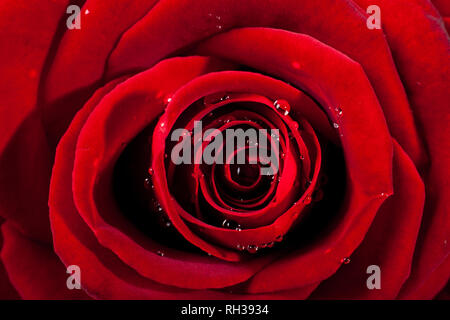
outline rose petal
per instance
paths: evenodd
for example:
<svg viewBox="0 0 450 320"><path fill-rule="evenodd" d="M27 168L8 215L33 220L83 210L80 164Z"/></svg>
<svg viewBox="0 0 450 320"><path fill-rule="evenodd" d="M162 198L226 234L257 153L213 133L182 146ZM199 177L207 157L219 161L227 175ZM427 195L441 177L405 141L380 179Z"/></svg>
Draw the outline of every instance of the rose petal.
<svg viewBox="0 0 450 320"><path fill-rule="evenodd" d="M95 0L87 0L81 8L80 18L81 28L77 30L68 30L65 25L61 26L65 30L59 43L47 79L45 89L45 101L51 102L69 93L94 84L101 80L107 59L124 32L140 20L158 1L154 0L146 1L133 0L126 2L117 1L109 3ZM52 104L45 104L46 111L52 118L63 119L68 116L66 110L60 110L52 108Z"/></svg>
<svg viewBox="0 0 450 320"><path fill-rule="evenodd" d="M394 2L382 0L378 4L383 13L383 26L388 41L392 50L395 62L409 96L411 107L417 122L422 129L422 136L426 144L427 153L430 160L425 172L419 169L424 179L426 190L426 198L422 224L417 243L411 275L401 292L400 297L407 296L422 286L433 273L450 254L450 247L442 249L443 244L450 239L450 204L448 200L450 192L449 178L450 174L450 153L450 140L441 138L450 136L448 104L450 100L450 67L448 63L443 65L441 61L448 61L450 57L450 43L448 35L441 21L441 17L430 1L421 0L409 1L402 0ZM358 1L361 5L365 5L368 1ZM447 277L450 277L450 267L447 271Z"/></svg>
<svg viewBox="0 0 450 320"><path fill-rule="evenodd" d="M5 267L9 275L10 280L23 299L86 299L88 298L82 290L69 290L66 285L68 275L64 266L54 254L51 246L35 242L24 236L10 223L6 222L1 227L4 240L4 244L1 253L1 257Z"/></svg>
<svg viewBox="0 0 450 320"><path fill-rule="evenodd" d="M44 4L40 1L2 1L0 5L0 45L2 49L0 53L0 99L1 103L0 110L0 214L5 218L14 222L17 227L24 233L42 241L49 242L51 239L46 202L51 166L51 152L48 148L44 131L37 108L37 100L39 84L41 73L61 16L64 14L67 1L53 1Z"/></svg>
<svg viewBox="0 0 450 320"><path fill-rule="evenodd" d="M394 195L383 203L362 243L351 256L351 262L341 267L330 279L325 280L313 294L313 299L395 299L404 283L409 276L417 237L421 221L425 196L423 183L413 163L399 145L395 141L394 146ZM366 280L371 275L366 273L366 268L371 265L376 265L380 267L381 273L381 290L369 290L366 285Z"/></svg>

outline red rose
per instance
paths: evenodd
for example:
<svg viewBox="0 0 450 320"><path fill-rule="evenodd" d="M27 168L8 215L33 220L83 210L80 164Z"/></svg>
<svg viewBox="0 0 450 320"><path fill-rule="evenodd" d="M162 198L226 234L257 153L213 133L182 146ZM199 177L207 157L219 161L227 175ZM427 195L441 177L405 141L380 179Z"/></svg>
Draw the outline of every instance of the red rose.
<svg viewBox="0 0 450 320"><path fill-rule="evenodd" d="M446 284L450 276L449 127L450 118L449 21L450 8L444 0L368 1L364 0L204 1L76 1L82 3L79 25L70 28L68 1L1 1L0 5L0 102L0 205L2 244L0 270L1 298L195 299L313 299L336 298L367 299L433 299ZM229 129L250 129L273 133L246 141L244 148L235 148L228 159L243 155L248 164L211 163L175 164L172 157L177 144L171 137L177 129L186 129L188 146L202 148L191 156L202 160L211 141L206 131L224 134ZM79 266L82 290L68 290L66 267ZM371 4L381 11L381 29L371 26ZM381 284L369 289L367 278L374 269L381 273ZM257 150L272 151L277 164L251 151ZM195 133L197 121L203 121L199 141ZM262 148L263 136L269 142Z"/></svg>

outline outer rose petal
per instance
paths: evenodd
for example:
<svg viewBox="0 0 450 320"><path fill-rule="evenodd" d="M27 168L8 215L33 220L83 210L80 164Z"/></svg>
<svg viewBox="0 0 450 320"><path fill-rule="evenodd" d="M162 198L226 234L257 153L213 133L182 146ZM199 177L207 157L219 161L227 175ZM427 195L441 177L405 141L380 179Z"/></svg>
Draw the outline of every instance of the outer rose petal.
<svg viewBox="0 0 450 320"><path fill-rule="evenodd" d="M50 245L38 243L24 236L10 223L6 221L1 228L4 239L4 245L1 252L1 256L12 283L23 299L86 299L88 298L82 290L69 290L66 285L68 275L64 266L53 252L53 248Z"/></svg>
<svg viewBox="0 0 450 320"><path fill-rule="evenodd" d="M393 169L394 181L394 194L382 205L362 243L351 256L351 261L348 265L344 265L329 279L325 280L313 294L313 299L395 299L403 284L409 276L417 236L421 220L425 195L423 183L412 162L398 144L394 142L394 165ZM379 265L381 272L381 290L369 290L366 285L366 280L369 276L366 272L367 267L371 265Z"/></svg>
<svg viewBox="0 0 450 320"><path fill-rule="evenodd" d="M448 282L446 286L443 289L435 298L439 300L450 300L450 282Z"/></svg>
<svg viewBox="0 0 450 320"><path fill-rule="evenodd" d="M81 30L66 30L65 25L61 26L65 31L58 45L55 57L50 68L45 89L45 98L47 102L52 101L76 90L96 83L101 80L107 59L109 55L124 32L132 26L154 6L157 0L149 0L145 1L139 0L106 2L95 0L87 0L81 9ZM47 109L52 106L47 104L45 107L48 114L53 118L64 118L68 115L55 108Z"/></svg>
<svg viewBox="0 0 450 320"><path fill-rule="evenodd" d="M0 300L19 299L20 297L19 295L11 283L8 275L4 267L3 263L0 258ZM0 252L3 245L3 237L1 233L0 234ZM0 217L0 227L3 222L4 222Z"/></svg>
<svg viewBox="0 0 450 320"><path fill-rule="evenodd" d="M44 3L38 0L0 1L0 76L0 215L14 222L20 230L35 238L48 242L51 238L48 220L48 212L46 203L51 165L51 153L46 144L45 135L37 108L37 101L39 82L43 66L60 18L65 11L67 1L48 1Z"/></svg>
<svg viewBox="0 0 450 320"><path fill-rule="evenodd" d="M406 298L417 289L425 285L433 277L433 273L450 254L450 247L443 245L450 240L450 166L450 128L448 124L450 120L449 103L450 97L450 38L441 21L441 17L430 1L422 0L409 1L405 0L395 1L379 0L378 4L383 12L383 26L395 60L404 85L409 94L412 109L418 123L421 127L430 161L426 173L422 173L426 190L426 198L423 219L416 247L411 275L401 291L400 296ZM436 283L435 294L442 288L446 281L445 277L441 275L442 283ZM369 0L357 0L362 6L369 4ZM450 277L450 268L440 271Z"/></svg>
<svg viewBox="0 0 450 320"><path fill-rule="evenodd" d="M443 19L446 27L447 33L449 33L450 31L450 4L448 1L444 0L432 0L432 2L436 7L442 16Z"/></svg>

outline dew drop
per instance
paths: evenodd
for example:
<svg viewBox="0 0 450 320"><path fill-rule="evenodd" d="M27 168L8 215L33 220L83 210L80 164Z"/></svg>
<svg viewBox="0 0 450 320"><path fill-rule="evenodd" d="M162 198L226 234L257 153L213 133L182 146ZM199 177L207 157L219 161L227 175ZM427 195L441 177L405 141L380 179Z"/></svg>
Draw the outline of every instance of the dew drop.
<svg viewBox="0 0 450 320"><path fill-rule="evenodd" d="M87 15L91 12L87 9L85 11L86 16Z"/></svg>
<svg viewBox="0 0 450 320"><path fill-rule="evenodd" d="M221 102L225 100L226 100L227 94L223 92L218 92L220 93L214 93L204 97L203 100L203 104L206 106L210 106ZM212 114L211 112L210 114Z"/></svg>
<svg viewBox="0 0 450 320"><path fill-rule="evenodd" d="M224 221L223 219L222 225L223 227L228 228L230 227L230 223L226 218Z"/></svg>
<svg viewBox="0 0 450 320"><path fill-rule="evenodd" d="M148 172L150 176L153 176L154 172L152 168L149 168Z"/></svg>
<svg viewBox="0 0 450 320"><path fill-rule="evenodd" d="M304 200L304 204L307 205L311 203L312 202L312 198L311 195L307 195Z"/></svg>
<svg viewBox="0 0 450 320"><path fill-rule="evenodd" d="M276 109L280 109L281 113L282 111L285 117L286 116L289 114L291 108L289 104L286 100L282 99L279 99L274 102L274 107L275 105Z"/></svg>
<svg viewBox="0 0 450 320"><path fill-rule="evenodd" d="M336 107L335 110L335 111L338 116L342 116L343 112L341 108L340 107Z"/></svg>
<svg viewBox="0 0 450 320"><path fill-rule="evenodd" d="M245 247L239 244L237 244L236 247L236 249L240 251L244 251L245 249Z"/></svg>
<svg viewBox="0 0 450 320"><path fill-rule="evenodd" d="M152 183L151 179L147 177L146 179L145 177L144 183L144 187L147 189L151 189L152 187Z"/></svg>
<svg viewBox="0 0 450 320"><path fill-rule="evenodd" d="M306 180L304 183L304 186L306 190L311 184L313 182L310 180Z"/></svg>
<svg viewBox="0 0 450 320"><path fill-rule="evenodd" d="M169 228L170 226L171 228L171 222L169 221L167 222L166 222L165 226Z"/></svg>
<svg viewBox="0 0 450 320"><path fill-rule="evenodd" d="M249 245L248 244L247 249L248 252L253 254L257 252L259 248L258 246L254 245Z"/></svg>
<svg viewBox="0 0 450 320"><path fill-rule="evenodd" d="M160 251L159 249L156 253L158 255L162 257L165 255L164 252Z"/></svg>
<svg viewBox="0 0 450 320"><path fill-rule="evenodd" d="M337 123L333 123L333 127L337 129L339 128L339 124Z"/></svg>
<svg viewBox="0 0 450 320"><path fill-rule="evenodd" d="M341 263L345 264L349 264L351 261L352 260L348 257L344 257L346 258L341 259Z"/></svg>
<svg viewBox="0 0 450 320"><path fill-rule="evenodd" d="M382 192L381 194L380 192L380 197L385 198L389 196L385 193L383 192Z"/></svg>

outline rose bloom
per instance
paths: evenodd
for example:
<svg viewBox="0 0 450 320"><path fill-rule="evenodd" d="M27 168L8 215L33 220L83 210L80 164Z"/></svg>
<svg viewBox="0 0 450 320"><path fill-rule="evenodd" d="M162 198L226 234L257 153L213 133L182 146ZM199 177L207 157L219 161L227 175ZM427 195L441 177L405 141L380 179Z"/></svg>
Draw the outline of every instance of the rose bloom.
<svg viewBox="0 0 450 320"><path fill-rule="evenodd" d="M81 8L78 27L70 27L69 1L1 0L0 5L0 298L38 299L427 299L448 297L450 268L450 98L449 41L450 3L445 0L216 0L189 0L75 1ZM171 157L176 143L170 138L175 129L192 131L195 121L202 121L203 133L208 129L279 129L279 136L267 139L279 142L279 168L270 175L261 175L262 159L255 164L174 164ZM381 28L369 28L371 4L380 7ZM72 266L78 266L81 289L70 287ZM189 145L203 144L203 152L213 142L187 135ZM231 158L258 145L248 140L244 148L234 150ZM269 142L265 151L276 151Z"/></svg>

